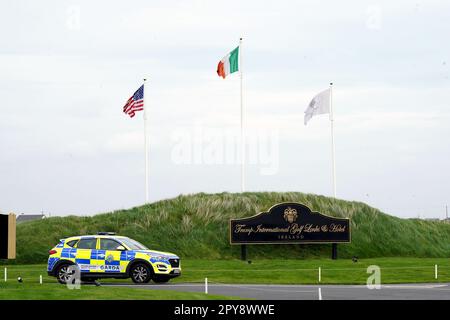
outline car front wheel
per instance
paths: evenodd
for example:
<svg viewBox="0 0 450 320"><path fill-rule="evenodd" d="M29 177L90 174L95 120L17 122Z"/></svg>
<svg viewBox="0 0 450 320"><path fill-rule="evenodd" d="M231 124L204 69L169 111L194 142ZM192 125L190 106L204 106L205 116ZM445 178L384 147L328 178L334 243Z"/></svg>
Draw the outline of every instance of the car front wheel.
<svg viewBox="0 0 450 320"><path fill-rule="evenodd" d="M151 280L151 272L149 266L143 263L138 263L133 266L132 267L130 271L130 275L133 282L138 284L147 283Z"/></svg>

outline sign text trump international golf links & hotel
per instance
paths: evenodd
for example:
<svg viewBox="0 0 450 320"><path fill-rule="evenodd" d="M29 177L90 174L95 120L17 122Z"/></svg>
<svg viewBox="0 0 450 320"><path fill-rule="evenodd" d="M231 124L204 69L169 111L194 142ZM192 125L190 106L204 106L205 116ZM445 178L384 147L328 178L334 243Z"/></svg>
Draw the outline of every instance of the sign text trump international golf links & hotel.
<svg viewBox="0 0 450 320"><path fill-rule="evenodd" d="M299 203L281 203L270 208L268 212L263 212L251 217L239 219L230 219L230 244L257 244L322 243L346 243L350 242L350 222L348 218L338 218L325 215L318 212L313 212L306 206Z"/></svg>

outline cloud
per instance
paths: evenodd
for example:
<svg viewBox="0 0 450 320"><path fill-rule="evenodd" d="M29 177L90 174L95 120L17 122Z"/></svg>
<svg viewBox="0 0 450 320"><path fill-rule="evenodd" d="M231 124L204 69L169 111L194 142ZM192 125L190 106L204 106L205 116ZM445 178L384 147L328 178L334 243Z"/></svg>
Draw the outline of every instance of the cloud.
<svg viewBox="0 0 450 320"><path fill-rule="evenodd" d="M122 114L121 107L146 76L150 79L146 91L152 169L151 180L157 186L151 196L153 200L169 197L181 192L239 190L239 166L176 166L170 161L172 133L180 129L193 130L197 126L240 133L239 75L222 80L215 75L217 61L236 45L240 36L244 35L244 106L246 127L249 132L257 128L279 134L280 171L272 177L261 176L255 166L247 170L251 189L296 190L324 193L329 191L329 152L330 125L326 115L315 118L304 127L303 112L313 96L334 81L335 130L340 196L354 200L367 200L361 190L370 190L375 205L388 209L407 202L411 193L427 195L426 204L445 201L445 188L429 188L449 180L444 159L450 156L449 146L442 137L448 136L449 62L446 55L450 46L440 35L450 28L446 15L450 5L439 0L416 4L405 1L376 3L382 16L378 28L367 28L369 1L353 1L346 6L330 1L285 1L262 4L258 1L231 1L226 4L210 1L138 1L133 5L119 1L100 2L78 1L69 4L52 0L48 6L29 1L4 3L0 12L0 37L4 40L0 52L0 133L2 210L31 211L43 205L54 213L81 212L90 213L142 203L143 123L141 115L131 120ZM385 189L387 180L406 181L412 173L429 183L396 185L396 199L391 199ZM79 6L79 28L68 27L68 22L78 10L67 10Z"/></svg>
<svg viewBox="0 0 450 320"><path fill-rule="evenodd" d="M105 146L106 150L117 153L128 152L142 152L144 144L144 137L143 132L126 132L119 134L115 134L107 141Z"/></svg>

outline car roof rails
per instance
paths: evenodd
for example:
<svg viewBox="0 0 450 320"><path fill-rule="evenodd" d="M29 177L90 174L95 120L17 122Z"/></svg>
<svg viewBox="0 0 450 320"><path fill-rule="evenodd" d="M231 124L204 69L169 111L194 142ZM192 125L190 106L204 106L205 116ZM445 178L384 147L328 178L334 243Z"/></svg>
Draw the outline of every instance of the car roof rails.
<svg viewBox="0 0 450 320"><path fill-rule="evenodd" d="M97 235L111 235L112 236L117 234L114 232L98 232Z"/></svg>

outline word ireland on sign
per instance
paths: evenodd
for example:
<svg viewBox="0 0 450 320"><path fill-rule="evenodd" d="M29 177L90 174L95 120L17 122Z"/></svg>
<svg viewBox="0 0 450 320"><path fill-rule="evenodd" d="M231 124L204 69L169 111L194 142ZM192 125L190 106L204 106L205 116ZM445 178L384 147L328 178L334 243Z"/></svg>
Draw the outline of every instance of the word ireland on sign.
<svg viewBox="0 0 450 320"><path fill-rule="evenodd" d="M299 203L280 203L270 208L267 212L263 212L251 217L239 219L230 219L230 244L264 244L320 243L347 243L351 241L350 228L350 221L346 218L339 218L328 216L318 212L313 212L306 206Z"/></svg>

